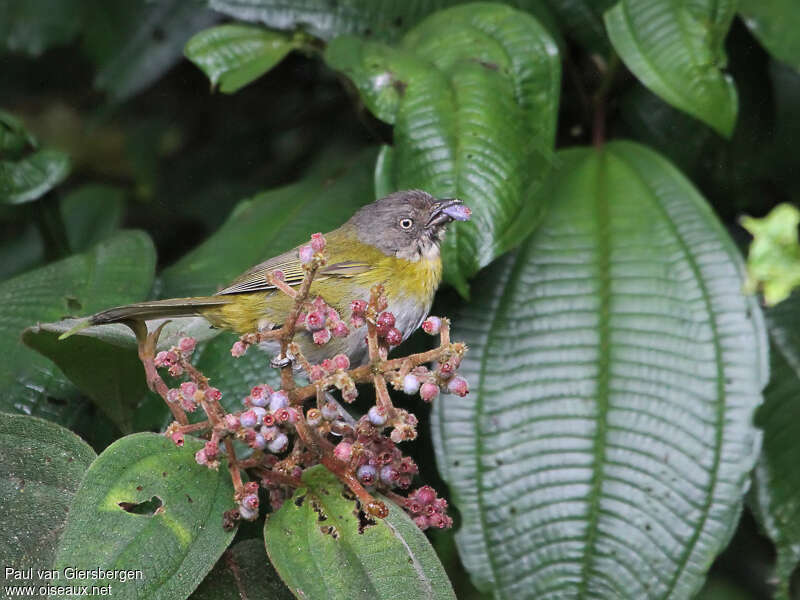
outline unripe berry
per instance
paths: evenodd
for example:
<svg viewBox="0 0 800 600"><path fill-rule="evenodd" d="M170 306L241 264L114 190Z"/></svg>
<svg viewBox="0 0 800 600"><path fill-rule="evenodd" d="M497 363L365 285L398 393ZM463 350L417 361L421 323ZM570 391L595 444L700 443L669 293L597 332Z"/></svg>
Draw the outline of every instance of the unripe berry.
<svg viewBox="0 0 800 600"><path fill-rule="evenodd" d="M210 459L215 459L219 454L219 447L217 443L213 441L209 441L205 443L204 449L206 456Z"/></svg>
<svg viewBox="0 0 800 600"><path fill-rule="evenodd" d="M244 342L240 341L236 341L232 346L230 351L232 356L236 358L240 357L245 354L247 350L247 346Z"/></svg>
<svg viewBox="0 0 800 600"><path fill-rule="evenodd" d="M373 425L378 426L382 426L386 423L387 417L385 409L383 409L377 406L372 406L368 412L368 416L369 420Z"/></svg>
<svg viewBox="0 0 800 600"><path fill-rule="evenodd" d="M182 432L176 431L178 432L174 432L171 436L172 441L178 446L181 447L184 445L184 435Z"/></svg>
<svg viewBox="0 0 800 600"><path fill-rule="evenodd" d="M266 409L261 407L255 407L251 409L257 416L257 423L259 424L263 422L263 418L267 413Z"/></svg>
<svg viewBox="0 0 800 600"><path fill-rule="evenodd" d="M435 335L439 333L441 328L442 323L440 318L435 316L429 316L422 324L422 328L424 332L430 335Z"/></svg>
<svg viewBox="0 0 800 600"><path fill-rule="evenodd" d="M371 465L367 464L359 467L356 473L357 477L362 484L366 486L370 486L374 484L377 478L377 472L375 467Z"/></svg>
<svg viewBox="0 0 800 600"><path fill-rule="evenodd" d="M313 248L309 245L304 245L299 248L298 253L299 258L302 264L306 264L310 262L313 258L314 252Z"/></svg>
<svg viewBox="0 0 800 600"><path fill-rule="evenodd" d="M265 394L259 395L250 395L250 405L258 407L266 407L269 402L269 396Z"/></svg>
<svg viewBox="0 0 800 600"><path fill-rule="evenodd" d="M420 395L423 400L427 402L431 402L438 396L440 391L438 386L430 382L426 382L420 386Z"/></svg>
<svg viewBox="0 0 800 600"><path fill-rule="evenodd" d="M288 395L285 391L281 390L277 390L272 394L270 398L269 405L270 411L274 413L279 410L288 406L289 399Z"/></svg>
<svg viewBox="0 0 800 600"><path fill-rule="evenodd" d="M315 382L319 381L325 377L325 373L322 367L318 365L313 365L310 370L309 374L309 378L311 382Z"/></svg>
<svg viewBox="0 0 800 600"><path fill-rule="evenodd" d="M210 387L206 389L205 394L209 400L216 402L222 399L222 394L220 390L214 387Z"/></svg>
<svg viewBox="0 0 800 600"><path fill-rule="evenodd" d="M266 448L267 444L266 438L260 433L255 434L251 443L249 444L255 449L262 450Z"/></svg>
<svg viewBox="0 0 800 600"><path fill-rule="evenodd" d="M230 431L235 431L239 428L240 424L239 417L233 414L229 413L224 416L225 427Z"/></svg>
<svg viewBox="0 0 800 600"><path fill-rule="evenodd" d="M194 396L197 391L197 387L195 383L191 382L185 382L180 385L180 389L181 393L184 398L194 398Z"/></svg>
<svg viewBox="0 0 800 600"><path fill-rule="evenodd" d="M268 447L269 451L276 454L281 452L287 448L288 444L288 437L283 433L279 433L273 440L268 443Z"/></svg>
<svg viewBox="0 0 800 600"><path fill-rule="evenodd" d="M241 519L251 521L255 520L258 516L258 511L249 509L244 506L240 505L238 510L240 515Z"/></svg>
<svg viewBox="0 0 800 600"><path fill-rule="evenodd" d="M313 340L316 344L321 345L326 344L331 338L331 332L327 329L319 329L321 330L314 331L312 335L313 336Z"/></svg>
<svg viewBox="0 0 800 600"><path fill-rule="evenodd" d="M395 346L400 344L403 340L403 336L399 329L393 327L389 329L385 336L386 342L391 346Z"/></svg>
<svg viewBox="0 0 800 600"><path fill-rule="evenodd" d="M436 499L437 495L435 490L430 486L423 486L415 491L412 495L416 501L423 505L426 505L431 503Z"/></svg>
<svg viewBox="0 0 800 600"><path fill-rule="evenodd" d="M418 526L420 530L425 530L429 527L429 522L427 517L421 515L414 518L414 523Z"/></svg>
<svg viewBox="0 0 800 600"><path fill-rule="evenodd" d="M350 362L348 356L341 354L334 356L333 363L335 369L346 370L350 367Z"/></svg>
<svg viewBox="0 0 800 600"><path fill-rule="evenodd" d="M167 396L167 401L171 403L176 403L180 400L181 394L180 390L176 388L168 389Z"/></svg>
<svg viewBox="0 0 800 600"><path fill-rule="evenodd" d="M455 394L461 397L467 396L469 390L468 387L468 382L464 378L459 376L455 376L448 382L447 387L448 392Z"/></svg>
<svg viewBox="0 0 800 600"><path fill-rule="evenodd" d="M333 363L331 359L324 359L320 364L321 368L327 373L331 373L334 369Z"/></svg>
<svg viewBox="0 0 800 600"><path fill-rule="evenodd" d="M197 406L193 398L184 397L182 396L180 400L180 404L183 409L188 412L192 412L196 410Z"/></svg>
<svg viewBox="0 0 800 600"><path fill-rule="evenodd" d="M406 394L411 395L415 394L419 391L420 385L419 379L415 375L411 374L407 374L403 379L402 384L402 389Z"/></svg>
<svg viewBox="0 0 800 600"><path fill-rule="evenodd" d="M326 241L322 234L323 233L314 233L311 237L311 241L310 245L314 252L322 252L326 245Z"/></svg>
<svg viewBox="0 0 800 600"><path fill-rule="evenodd" d="M326 316L324 312L320 310L316 310L307 314L305 323L307 328L311 331L316 331L324 327L326 320Z"/></svg>
<svg viewBox="0 0 800 600"><path fill-rule="evenodd" d="M258 415L252 409L245 412L240 415L240 423L242 427L250 428L255 426L258 422Z"/></svg>
<svg viewBox="0 0 800 600"><path fill-rule="evenodd" d="M201 449L195 453L195 461L200 465L204 465L204 466L208 464L208 458L204 449Z"/></svg>
<svg viewBox="0 0 800 600"><path fill-rule="evenodd" d="M352 444L346 441L342 441L333 448L334 456L338 459L344 462L348 462L352 455Z"/></svg>

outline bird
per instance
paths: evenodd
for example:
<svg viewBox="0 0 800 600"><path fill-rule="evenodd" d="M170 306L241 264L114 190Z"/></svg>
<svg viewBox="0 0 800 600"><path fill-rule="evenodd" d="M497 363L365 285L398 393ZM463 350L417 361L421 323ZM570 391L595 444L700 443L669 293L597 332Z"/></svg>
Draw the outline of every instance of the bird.
<svg viewBox="0 0 800 600"><path fill-rule="evenodd" d="M397 327L404 341L427 317L442 279L441 243L450 222L469 220L471 212L458 198L438 199L425 191L413 189L394 192L362 207L340 227L324 235L325 240L326 264L320 268L310 288L309 299L320 298L346 319L352 300L368 299L373 286L381 284ZM242 334L267 331L281 326L293 307L293 299L276 288L270 274L280 270L287 285L299 287L305 274L300 254L302 245L253 266L224 288L210 296L177 298L141 302L104 310L89 317L85 326L89 326L201 315L213 327ZM338 354L345 354L354 366L367 362L366 326L351 327L345 337L334 337L324 344L315 344L310 332L299 327L294 340L304 357L314 365ZM276 340L260 344L268 352L277 353L280 347Z"/></svg>

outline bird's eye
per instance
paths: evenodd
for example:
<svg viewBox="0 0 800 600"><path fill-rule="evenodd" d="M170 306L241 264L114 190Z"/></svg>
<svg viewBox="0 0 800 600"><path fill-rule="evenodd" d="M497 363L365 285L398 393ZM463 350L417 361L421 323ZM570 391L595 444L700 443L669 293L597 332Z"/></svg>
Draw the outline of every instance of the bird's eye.
<svg viewBox="0 0 800 600"><path fill-rule="evenodd" d="M402 218L399 223L401 228L405 230L406 230L410 229L413 225L413 220L409 218Z"/></svg>

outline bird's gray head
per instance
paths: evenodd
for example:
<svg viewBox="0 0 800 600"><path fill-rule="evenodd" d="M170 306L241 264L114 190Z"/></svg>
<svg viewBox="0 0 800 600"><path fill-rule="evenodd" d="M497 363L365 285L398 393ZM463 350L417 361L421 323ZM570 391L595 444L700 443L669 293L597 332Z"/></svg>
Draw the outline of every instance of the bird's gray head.
<svg viewBox="0 0 800 600"><path fill-rule="evenodd" d="M408 190L396 192L363 207L348 222L356 228L359 238L362 242L375 246L388 255L411 260L417 260L422 257L430 258L439 254L439 245L444 236L446 226L454 220L469 220L471 211L457 199L437 199L422 190Z"/></svg>

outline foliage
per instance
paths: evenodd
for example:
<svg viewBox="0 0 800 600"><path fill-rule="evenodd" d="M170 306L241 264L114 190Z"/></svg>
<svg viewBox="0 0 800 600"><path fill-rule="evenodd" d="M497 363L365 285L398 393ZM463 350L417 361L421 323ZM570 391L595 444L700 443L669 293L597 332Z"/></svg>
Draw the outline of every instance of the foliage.
<svg viewBox="0 0 800 600"><path fill-rule="evenodd" d="M469 3L459 0L63 0L59 2L0 0L0 387L0 505L0 555L10 568L140 569L145 577L103 581L89 574L75 585L110 585L113 596L181 599L287 597L474 598L797 598L800 543L798 292L798 140L800 136L800 5L791 0L515 0ZM195 338L189 380L222 396L202 409L237 419L253 408L253 385L283 383L263 352L230 357L237 337L192 318L166 324L150 357L124 324L91 328L60 341L84 316L109 307L148 299L212 294L249 267L338 226L361 206L392 191L416 187L466 202L473 220L452 225L443 245L444 282L431 312L453 317L453 339L469 346L460 369L470 393L440 395L430 409L397 392L402 364L372 357L394 385L377 384L378 404L418 414L420 440L395 447L420 467L412 486L443 491L456 521L452 531L421 532L432 519L393 490L363 488L355 472L328 458L330 424L319 431L323 450L314 456L262 452L237 422L238 439L198 414L169 409L152 390L180 389L178 378L156 374L154 356ZM369 382L348 410L364 424L375 401L373 372L339 369L338 383ZM289 466L263 485L262 510L248 513L243 472L253 475L271 460ZM393 357L434 357L430 337L408 339ZM335 427L348 445L370 436L346 423ZM386 520L368 514L372 493L390 509ZM226 439L223 455L207 454L210 443ZM3 585L28 583L7 575Z"/></svg>

